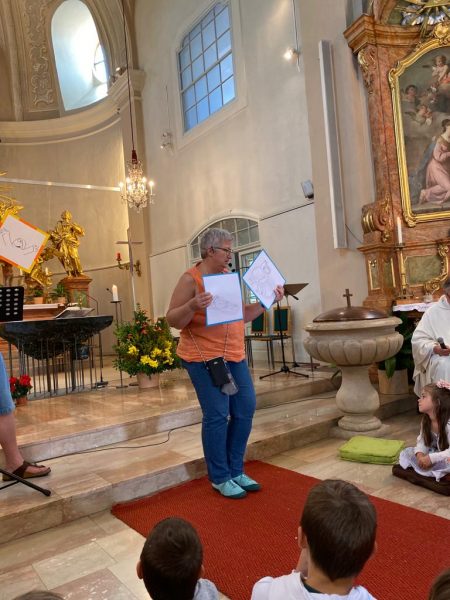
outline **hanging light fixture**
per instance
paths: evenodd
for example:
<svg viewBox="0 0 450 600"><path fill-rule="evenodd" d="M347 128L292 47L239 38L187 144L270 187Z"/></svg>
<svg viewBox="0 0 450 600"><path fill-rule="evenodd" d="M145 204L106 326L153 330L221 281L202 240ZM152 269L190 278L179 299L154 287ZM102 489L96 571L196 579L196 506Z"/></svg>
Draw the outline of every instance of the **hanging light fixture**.
<svg viewBox="0 0 450 600"><path fill-rule="evenodd" d="M134 130L131 100L131 90L129 66L126 28L124 0L122 0L122 7L125 47L127 78L129 106L132 146L132 152L131 161L127 161L127 175L125 183L121 182L119 184L122 200L127 203L129 208L133 208L138 212L147 206L148 196L147 180L143 173L142 163L138 159L134 141ZM155 194L151 194L150 203L153 203Z"/></svg>

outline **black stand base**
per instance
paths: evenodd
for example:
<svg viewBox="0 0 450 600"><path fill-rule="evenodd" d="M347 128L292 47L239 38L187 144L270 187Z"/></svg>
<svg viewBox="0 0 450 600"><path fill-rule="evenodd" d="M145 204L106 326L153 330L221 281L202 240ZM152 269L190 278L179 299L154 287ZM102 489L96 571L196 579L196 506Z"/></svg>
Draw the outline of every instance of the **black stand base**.
<svg viewBox="0 0 450 600"><path fill-rule="evenodd" d="M262 379L275 375L282 373L287 373L306 378L309 378L309 375L293 371L286 365L282 365L280 369L271 373L261 376L258 378Z"/></svg>
<svg viewBox="0 0 450 600"><path fill-rule="evenodd" d="M2 486L0 486L0 490L7 488L18 483L22 483L38 491L47 496L51 496L51 491L47 489L41 487L28 480L23 478L8 471L4 470L0 468L0 473L1 473L10 477L14 480Z"/></svg>

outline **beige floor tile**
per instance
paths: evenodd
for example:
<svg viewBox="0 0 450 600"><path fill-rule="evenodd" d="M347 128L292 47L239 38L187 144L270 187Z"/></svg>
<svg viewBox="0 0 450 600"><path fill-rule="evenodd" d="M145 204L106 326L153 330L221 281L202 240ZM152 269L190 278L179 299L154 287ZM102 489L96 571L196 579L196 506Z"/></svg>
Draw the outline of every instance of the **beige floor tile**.
<svg viewBox="0 0 450 600"><path fill-rule="evenodd" d="M34 568L48 589L52 589L100 570L108 567L114 564L114 560L101 548L94 542L79 546L66 552L56 554L52 557L32 564Z"/></svg>
<svg viewBox="0 0 450 600"><path fill-rule="evenodd" d="M30 566L27 566L11 570L6 573L0 575L0 600L10 600L16 596L34 589L44 590L46 587L34 569Z"/></svg>
<svg viewBox="0 0 450 600"><path fill-rule="evenodd" d="M61 595L67 600L137 600L138 597L133 594L130 589L118 580L112 572L107 569L102 569L73 581L60 586L53 590ZM147 600L149 599L147 594Z"/></svg>

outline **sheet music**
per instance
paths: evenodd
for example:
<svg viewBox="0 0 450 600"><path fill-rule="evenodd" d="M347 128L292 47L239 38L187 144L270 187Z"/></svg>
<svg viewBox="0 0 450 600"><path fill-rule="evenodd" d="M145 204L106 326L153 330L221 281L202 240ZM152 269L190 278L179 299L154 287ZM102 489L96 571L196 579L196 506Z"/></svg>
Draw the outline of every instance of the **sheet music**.
<svg viewBox="0 0 450 600"><path fill-rule="evenodd" d="M284 285L285 279L265 251L262 249L242 278L246 284L257 297L267 310L273 303L275 299L275 288L279 285Z"/></svg>

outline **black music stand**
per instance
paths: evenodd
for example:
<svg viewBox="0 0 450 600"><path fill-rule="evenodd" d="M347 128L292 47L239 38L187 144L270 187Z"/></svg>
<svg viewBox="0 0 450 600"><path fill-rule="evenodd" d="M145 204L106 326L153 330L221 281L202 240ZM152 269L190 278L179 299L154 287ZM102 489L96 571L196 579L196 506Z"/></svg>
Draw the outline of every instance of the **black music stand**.
<svg viewBox="0 0 450 600"><path fill-rule="evenodd" d="M282 365L279 370L273 372L259 377L262 379L281 373L291 373L294 375L306 378L309 378L309 375L301 373L296 372L292 370L287 366L285 358L284 343L284 338L283 329L281 321L281 308L278 300L277 303L277 312L276 312L278 324L278 330L280 335L282 359ZM298 292L309 284L285 284L284 287L285 295L291 295L297 299L294 294ZM294 366L299 366L294 360Z"/></svg>
<svg viewBox="0 0 450 600"><path fill-rule="evenodd" d="M11 287L0 287L0 321L4 322L9 321L19 321L23 320L23 310L24 288L21 286L15 286ZM0 490L7 488L18 483L22 483L42 493L47 496L51 496L51 491L41 487L13 473L0 468L0 473L9 476L13 481L2 486L0 486Z"/></svg>

